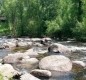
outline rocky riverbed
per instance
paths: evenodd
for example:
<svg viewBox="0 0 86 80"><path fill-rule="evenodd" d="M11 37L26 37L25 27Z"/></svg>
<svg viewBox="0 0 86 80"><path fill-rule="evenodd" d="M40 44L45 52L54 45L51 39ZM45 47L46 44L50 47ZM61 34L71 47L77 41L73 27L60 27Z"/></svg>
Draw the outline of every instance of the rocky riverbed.
<svg viewBox="0 0 86 80"><path fill-rule="evenodd" d="M4 38L0 38L0 78L1 78L0 80L86 80L86 47L86 43L82 43L73 41L64 41L60 42L51 40L53 39L47 38L15 38L10 39Z"/></svg>

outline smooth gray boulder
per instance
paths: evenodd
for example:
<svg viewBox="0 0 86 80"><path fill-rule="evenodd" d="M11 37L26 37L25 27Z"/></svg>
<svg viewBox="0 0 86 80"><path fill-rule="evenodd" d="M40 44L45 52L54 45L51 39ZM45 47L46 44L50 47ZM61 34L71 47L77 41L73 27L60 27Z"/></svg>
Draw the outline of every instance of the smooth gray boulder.
<svg viewBox="0 0 86 80"><path fill-rule="evenodd" d="M62 55L51 55L53 56L48 56L42 59L39 63L39 68L41 69L53 71L57 71L64 72L71 71L72 67L72 63L69 58L66 57Z"/></svg>

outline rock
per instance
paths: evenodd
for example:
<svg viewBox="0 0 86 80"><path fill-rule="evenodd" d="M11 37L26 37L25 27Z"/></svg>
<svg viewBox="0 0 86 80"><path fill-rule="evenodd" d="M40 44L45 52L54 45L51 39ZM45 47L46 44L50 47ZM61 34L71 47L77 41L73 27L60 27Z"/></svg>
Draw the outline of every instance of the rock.
<svg viewBox="0 0 86 80"><path fill-rule="evenodd" d="M61 55L51 55L53 56L48 56L42 59L39 63L39 68L41 69L53 71L57 71L66 72L71 70L72 68L72 63L69 58L66 57Z"/></svg>
<svg viewBox="0 0 86 80"><path fill-rule="evenodd" d="M19 41L23 41L30 42L32 40L29 38L18 38Z"/></svg>
<svg viewBox="0 0 86 80"><path fill-rule="evenodd" d="M37 53L40 54L47 54L48 52L48 50L41 50Z"/></svg>
<svg viewBox="0 0 86 80"><path fill-rule="evenodd" d="M21 76L20 80L41 80L28 73L25 73L25 74Z"/></svg>
<svg viewBox="0 0 86 80"><path fill-rule="evenodd" d="M67 47L61 44L55 43L53 43L53 44L49 46L48 51L52 53L60 53L62 55L69 56L71 52L71 50Z"/></svg>
<svg viewBox="0 0 86 80"><path fill-rule="evenodd" d="M24 37L25 41L30 42L32 40L29 38L25 38Z"/></svg>
<svg viewBox="0 0 86 80"><path fill-rule="evenodd" d="M49 46L51 44L51 40L53 39L47 37L46 38L42 38L41 43L42 44L45 46Z"/></svg>
<svg viewBox="0 0 86 80"><path fill-rule="evenodd" d="M18 42L18 47L25 47L29 45L25 42Z"/></svg>
<svg viewBox="0 0 86 80"><path fill-rule="evenodd" d="M21 59L23 60L19 62L21 63L17 65L19 67L29 69L34 69L38 67L39 60L38 60L35 58L31 58L29 59Z"/></svg>
<svg viewBox="0 0 86 80"><path fill-rule="evenodd" d="M6 42L8 43L4 43L3 46L6 48L12 49L16 48L16 42Z"/></svg>
<svg viewBox="0 0 86 80"><path fill-rule="evenodd" d="M3 58L4 63L16 63L20 61L20 59L23 59L21 58L28 56L26 54L20 53L17 53L13 54L7 54L9 55Z"/></svg>
<svg viewBox="0 0 86 80"><path fill-rule="evenodd" d="M35 58L31 58L29 59L22 59L21 63L28 63L32 64L40 62Z"/></svg>
<svg viewBox="0 0 86 80"><path fill-rule="evenodd" d="M38 51L34 50L34 48L32 48L28 50L23 54L25 54L31 57L32 58L34 58L38 56Z"/></svg>
<svg viewBox="0 0 86 80"><path fill-rule="evenodd" d="M39 78L40 77L48 78L51 77L51 72L47 70L46 70L34 69L36 70L32 70L31 72L32 76L33 74L34 76Z"/></svg>
<svg viewBox="0 0 86 80"><path fill-rule="evenodd" d="M32 38L31 41L34 42L40 42L42 40L39 38Z"/></svg>
<svg viewBox="0 0 86 80"><path fill-rule="evenodd" d="M25 57L22 58L24 59L30 59L30 57L29 56L25 56Z"/></svg>
<svg viewBox="0 0 86 80"><path fill-rule="evenodd" d="M16 48L17 42L17 40L15 39L6 39L3 44L4 47L7 48L12 49Z"/></svg>
<svg viewBox="0 0 86 80"><path fill-rule="evenodd" d="M32 46L33 44L33 42L29 41L31 42L27 42L28 46Z"/></svg>
<svg viewBox="0 0 86 80"><path fill-rule="evenodd" d="M24 41L24 38L18 38L19 43L20 42Z"/></svg>
<svg viewBox="0 0 86 80"><path fill-rule="evenodd" d="M13 68L10 64L3 64L5 65L0 65L0 73L1 73L3 77L7 77L8 79L13 77L14 76L18 74L21 74Z"/></svg>
<svg viewBox="0 0 86 80"><path fill-rule="evenodd" d="M20 42L18 42L18 47L28 47L32 46L32 42L28 42L22 41Z"/></svg>
<svg viewBox="0 0 86 80"><path fill-rule="evenodd" d="M86 66L86 64L82 61L72 61L73 65L73 71L76 72L82 71Z"/></svg>
<svg viewBox="0 0 86 80"><path fill-rule="evenodd" d="M44 38L42 39L44 40L51 41L52 39L48 37Z"/></svg>
<svg viewBox="0 0 86 80"><path fill-rule="evenodd" d="M37 42L33 44L33 46L38 47L43 47L43 45Z"/></svg>

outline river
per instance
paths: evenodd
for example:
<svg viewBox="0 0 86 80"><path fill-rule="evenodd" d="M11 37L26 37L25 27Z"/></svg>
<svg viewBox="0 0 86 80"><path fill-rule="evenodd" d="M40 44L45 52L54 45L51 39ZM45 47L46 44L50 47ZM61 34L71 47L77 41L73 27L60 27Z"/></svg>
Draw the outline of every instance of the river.
<svg viewBox="0 0 86 80"><path fill-rule="evenodd" d="M60 40L58 43L68 46L70 49L75 50L77 50L73 53L72 54L70 57L71 60L80 60L85 62L86 64L86 43L77 42L73 41L64 41L60 42ZM84 71L79 74L75 75L75 74L71 72L67 73L54 73L56 72L52 73L59 76L55 77L55 76L50 78L49 80L86 80L86 72ZM0 52L0 59L9 54L12 53L12 52L7 49L1 49ZM0 39L0 43L4 42L5 41ZM45 80L47 79L42 79Z"/></svg>

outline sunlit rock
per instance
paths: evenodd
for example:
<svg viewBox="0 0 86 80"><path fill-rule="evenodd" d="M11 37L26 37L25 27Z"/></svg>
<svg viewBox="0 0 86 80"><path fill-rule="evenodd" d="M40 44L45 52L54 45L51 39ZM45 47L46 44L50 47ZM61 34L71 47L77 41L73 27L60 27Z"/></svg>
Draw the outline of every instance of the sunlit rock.
<svg viewBox="0 0 86 80"><path fill-rule="evenodd" d="M39 68L42 69L54 71L58 71L65 72L70 71L72 68L72 63L69 58L66 57L61 55L51 55L53 56L48 56L42 59L39 63Z"/></svg>
<svg viewBox="0 0 86 80"><path fill-rule="evenodd" d="M25 74L21 76L20 80L41 80L28 73L25 73Z"/></svg>
<svg viewBox="0 0 86 80"><path fill-rule="evenodd" d="M9 55L3 58L4 63L16 63L20 61L20 58L21 60L24 56L24 58L28 56L27 55L23 53L17 53L13 54L7 54Z"/></svg>
<svg viewBox="0 0 86 80"><path fill-rule="evenodd" d="M1 73L3 77L7 77L8 79L13 77L14 76L18 74L21 74L13 68L10 64L3 64L5 65L0 65L0 73Z"/></svg>
<svg viewBox="0 0 86 80"><path fill-rule="evenodd" d="M31 41L36 42L40 42L41 40L41 38L31 38Z"/></svg>
<svg viewBox="0 0 86 80"><path fill-rule="evenodd" d="M46 42L53 40L51 38L47 37L45 38L44 38L41 40L48 41Z"/></svg>
<svg viewBox="0 0 86 80"><path fill-rule="evenodd" d="M5 48L14 49L16 47L16 43L14 42L6 42L8 43L4 43L3 45Z"/></svg>
<svg viewBox="0 0 86 80"><path fill-rule="evenodd" d="M18 47L31 47L32 46L32 42L29 42L22 41L18 42L17 46L18 44Z"/></svg>

